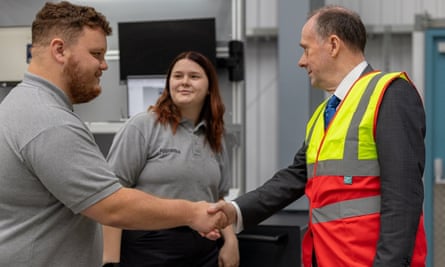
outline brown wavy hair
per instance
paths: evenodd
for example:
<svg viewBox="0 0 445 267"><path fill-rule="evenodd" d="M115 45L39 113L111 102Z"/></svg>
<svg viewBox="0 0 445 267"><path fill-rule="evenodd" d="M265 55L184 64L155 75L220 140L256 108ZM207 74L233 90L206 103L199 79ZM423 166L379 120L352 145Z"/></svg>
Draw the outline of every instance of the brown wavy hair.
<svg viewBox="0 0 445 267"><path fill-rule="evenodd" d="M103 30L106 35L111 35L112 30L105 16L101 13L96 11L93 7L77 5L72 4L66 1L62 1L61 3L55 3L47 2L43 7L36 15L35 19L32 24L32 42L33 46L45 46L49 44L51 40L56 36L64 38L66 42L72 43L75 42L79 35L82 33L83 27L87 26L93 28L99 28Z"/></svg>
<svg viewBox="0 0 445 267"><path fill-rule="evenodd" d="M172 70L177 61L184 59L188 59L196 63L202 67L205 72L208 79L209 87L209 93L206 97L200 115L200 121L204 120L206 124L205 132L207 141L214 152L221 152L222 148L222 142L224 131L224 119L223 119L225 108L220 94L217 76L215 68L211 61L206 57L200 53L195 51L187 51L179 54L171 63L167 72L166 83L164 90L154 106L150 106L148 110L153 110L158 116L157 121L162 124L170 124L174 134L182 118L179 108L173 103L170 92L170 86L169 82L172 72Z"/></svg>

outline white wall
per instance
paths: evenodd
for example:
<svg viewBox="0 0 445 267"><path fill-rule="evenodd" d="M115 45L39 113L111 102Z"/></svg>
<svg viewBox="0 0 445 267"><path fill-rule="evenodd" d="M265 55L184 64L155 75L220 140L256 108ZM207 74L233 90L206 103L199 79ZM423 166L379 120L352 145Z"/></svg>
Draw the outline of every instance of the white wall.
<svg viewBox="0 0 445 267"><path fill-rule="evenodd" d="M268 0L246 0L246 32L247 38L245 46L246 74L246 171L246 191L253 189L260 185L273 174L277 167L277 150L278 146L277 141L277 97L278 83L277 62L278 61L276 32L277 26L277 2ZM268 30L275 30L274 34L268 33ZM264 32L260 35L258 32Z"/></svg>
<svg viewBox="0 0 445 267"><path fill-rule="evenodd" d="M28 65L28 51L27 47L31 42L31 31L30 27L9 27L1 28L0 26L0 62L3 62L0 65L0 81L19 81L23 78L23 74L26 70ZM11 58L17 59L12 61Z"/></svg>
<svg viewBox="0 0 445 267"><path fill-rule="evenodd" d="M325 4L338 4L352 9L359 13L366 24L378 25L385 24L414 24L414 14L419 14L427 12L433 17L445 17L445 1L441 0L375 0L371 1L367 0L325 0Z"/></svg>
<svg viewBox="0 0 445 267"><path fill-rule="evenodd" d="M266 179L270 177L277 168L277 98L277 45L275 41L259 38L249 38L246 43L246 149L246 189L252 189L263 183Z"/></svg>
<svg viewBox="0 0 445 267"><path fill-rule="evenodd" d="M277 0L246 0L246 33L248 36L253 34L255 29L261 29L276 28L278 24L277 23Z"/></svg>

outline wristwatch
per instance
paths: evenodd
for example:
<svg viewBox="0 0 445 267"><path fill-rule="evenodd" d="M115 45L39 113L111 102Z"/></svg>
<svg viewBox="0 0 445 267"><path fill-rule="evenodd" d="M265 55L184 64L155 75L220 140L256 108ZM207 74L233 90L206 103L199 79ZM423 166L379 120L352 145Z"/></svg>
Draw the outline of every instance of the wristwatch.
<svg viewBox="0 0 445 267"><path fill-rule="evenodd" d="M106 263L101 267L119 267L119 263Z"/></svg>

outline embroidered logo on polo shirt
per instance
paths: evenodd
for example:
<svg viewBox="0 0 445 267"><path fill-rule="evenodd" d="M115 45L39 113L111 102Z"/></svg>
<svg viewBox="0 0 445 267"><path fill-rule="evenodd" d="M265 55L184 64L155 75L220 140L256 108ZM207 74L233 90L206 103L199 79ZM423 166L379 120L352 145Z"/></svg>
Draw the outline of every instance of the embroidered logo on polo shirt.
<svg viewBox="0 0 445 267"><path fill-rule="evenodd" d="M174 153L179 154L182 152L178 149L174 148L161 148L160 151L161 157L165 157L169 155Z"/></svg>

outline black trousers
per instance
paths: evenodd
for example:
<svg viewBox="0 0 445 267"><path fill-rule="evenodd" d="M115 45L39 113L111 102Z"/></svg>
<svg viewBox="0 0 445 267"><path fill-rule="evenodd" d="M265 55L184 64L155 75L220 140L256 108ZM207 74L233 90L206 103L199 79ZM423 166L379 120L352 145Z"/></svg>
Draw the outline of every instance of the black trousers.
<svg viewBox="0 0 445 267"><path fill-rule="evenodd" d="M318 267L316 260L315 253L313 253L312 262L312 267Z"/></svg>
<svg viewBox="0 0 445 267"><path fill-rule="evenodd" d="M318 265L316 259L315 249L313 249L312 256L312 267L318 267Z"/></svg>
<svg viewBox="0 0 445 267"><path fill-rule="evenodd" d="M218 257L219 249L216 242L200 236L197 232L187 227L181 227L159 231L134 231L124 230L122 234L120 267L214 267L218 267Z"/></svg>

